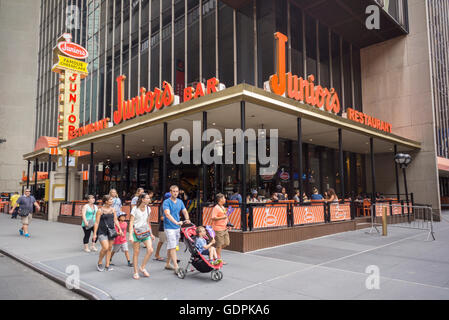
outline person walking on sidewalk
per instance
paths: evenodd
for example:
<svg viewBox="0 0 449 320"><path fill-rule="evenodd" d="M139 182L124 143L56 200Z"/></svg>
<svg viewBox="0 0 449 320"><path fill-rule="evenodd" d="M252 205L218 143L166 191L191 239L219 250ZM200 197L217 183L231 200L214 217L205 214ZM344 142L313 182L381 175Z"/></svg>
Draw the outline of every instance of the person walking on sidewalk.
<svg viewBox="0 0 449 320"><path fill-rule="evenodd" d="M115 209L112 207L113 203L113 198L109 195L105 195L102 200L103 206L97 211L94 228L94 232L93 241L99 240L102 248L99 254L99 258L97 266L97 270L101 272L106 270L107 271L111 271L114 269L110 267L111 250L112 251L114 240L117 235L115 228L116 226L119 231L118 235L122 236L123 234L120 228ZM105 266L102 265L103 258L106 258Z"/></svg>
<svg viewBox="0 0 449 320"><path fill-rule="evenodd" d="M211 218L212 222L211 223L213 229L215 233L215 239L216 243L215 244L218 258L222 259L221 252L223 248L229 246L230 240L228 230L228 221L229 223L228 217L226 213L226 209L224 206L226 202L225 196L220 193L216 195L217 204L212 211ZM223 265L228 264L223 261Z"/></svg>
<svg viewBox="0 0 449 320"><path fill-rule="evenodd" d="M130 234L129 239L133 244L133 259L134 273L133 278L137 280L139 278L139 272L143 274L146 277L151 276L145 268L153 252L152 242L155 238L152 233L149 219L150 215L148 204L150 203L150 198L148 194L142 193L139 197L135 207L131 210L130 227ZM139 268L138 259L140 248L140 243L144 243L147 251L142 263Z"/></svg>
<svg viewBox="0 0 449 320"><path fill-rule="evenodd" d="M115 210L116 217L121 212L122 204L121 199L120 199L116 190L117 189L111 189L109 193L109 196L111 196L113 201L112 204L112 206Z"/></svg>
<svg viewBox="0 0 449 320"><path fill-rule="evenodd" d="M158 261L165 261L165 258L161 257L160 255L160 251L163 245L167 240L164 229L164 216L162 206L160 208L160 220L158 228L158 236L159 240L157 246L154 259ZM164 196L164 201L169 198L171 197L171 195L168 191Z"/></svg>
<svg viewBox="0 0 449 320"><path fill-rule="evenodd" d="M121 236L117 236L114 241L113 249L111 255L110 265L114 265L112 262L112 258L116 252L123 251L127 260L128 264L128 267L133 267L133 265L130 260L128 247L128 243L126 235L128 227L128 225L126 221L125 222L126 214L127 213L121 212L118 216L119 223L120 227L120 229L116 229L118 233L121 228L121 230L123 235Z"/></svg>
<svg viewBox="0 0 449 320"><path fill-rule="evenodd" d="M132 198L131 203L131 211L137 204L137 202L139 197L143 192L144 194L144 189L142 188L138 188L136 191L135 196Z"/></svg>
<svg viewBox="0 0 449 320"><path fill-rule="evenodd" d="M88 246L90 237L94 227L95 223L96 214L99 208L95 204L95 197L92 195L87 195L88 203L82 207L82 228L84 232L83 244L84 244L84 252L98 251L93 240L92 239L91 247L91 251Z"/></svg>
<svg viewBox="0 0 449 320"><path fill-rule="evenodd" d="M163 202L164 223L164 227L165 233L167 240L167 257L166 262L165 269L170 270L174 270L176 275L179 272L178 267L176 249L179 243L180 235L180 227L184 223L180 221L180 212L182 212L185 218L185 223L190 223L189 216L184 204L181 199L178 199L179 189L177 185L172 185L170 188L171 197ZM170 260L173 264L173 267L170 263Z"/></svg>
<svg viewBox="0 0 449 320"><path fill-rule="evenodd" d="M11 208L14 207L14 206L19 198L20 198L20 196L18 192L15 192L13 196L11 196L10 201L10 206ZM17 219L18 212L19 206L16 206L16 207L13 212L12 215L11 219Z"/></svg>
<svg viewBox="0 0 449 320"><path fill-rule="evenodd" d="M40 207L34 196L31 195L30 189L26 189L25 194L18 199L13 207L10 211L10 215L15 210L18 205L19 207L18 214L21 218L22 227L19 231L20 235L23 235L28 238L30 237L29 230L29 225L32 219L33 205L39 212Z"/></svg>

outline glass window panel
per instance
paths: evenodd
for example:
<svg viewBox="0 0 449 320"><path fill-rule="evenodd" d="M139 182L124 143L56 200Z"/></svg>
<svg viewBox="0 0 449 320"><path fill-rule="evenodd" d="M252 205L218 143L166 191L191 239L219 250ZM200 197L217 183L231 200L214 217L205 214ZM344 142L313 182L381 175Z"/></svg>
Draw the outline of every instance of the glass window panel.
<svg viewBox="0 0 449 320"><path fill-rule="evenodd" d="M171 77L171 60L172 62L171 55L171 35L172 31L171 24L171 10L166 10L163 14L162 44L162 81L166 81L170 83L172 82Z"/></svg>
<svg viewBox="0 0 449 320"><path fill-rule="evenodd" d="M273 34L276 32L274 2L261 0L257 0L257 10L258 50L258 86L262 87L264 82L268 80L271 75L275 73L274 66L274 45Z"/></svg>
<svg viewBox="0 0 449 320"><path fill-rule="evenodd" d="M202 5L202 13L203 17L202 24L202 76L204 81L215 76L216 61L215 60L216 55L215 44L215 32L216 28L215 23L215 0L203 0Z"/></svg>
<svg viewBox="0 0 449 320"><path fill-rule="evenodd" d="M292 74L304 77L303 70L303 39L302 34L303 30L302 25L302 14L301 10L297 7L291 4L290 7L291 34L290 40L291 42L291 68Z"/></svg>
<svg viewBox="0 0 449 320"><path fill-rule="evenodd" d="M185 63L184 61L185 55L185 2L184 1L180 1L177 3L175 3L175 28L174 32L175 36L174 43L174 51L175 71L174 88L175 94L179 96L182 102L183 96L183 90L185 86Z"/></svg>
<svg viewBox="0 0 449 320"><path fill-rule="evenodd" d="M317 79L317 52L316 48L317 44L316 39L316 23L315 19L311 18L310 16L306 15L306 42L307 64L307 76L312 75Z"/></svg>
<svg viewBox="0 0 449 320"><path fill-rule="evenodd" d="M320 85L323 87L330 88L330 83L329 60L329 41L328 28L320 23L319 32L319 37L320 59Z"/></svg>
<svg viewBox="0 0 449 320"><path fill-rule="evenodd" d="M362 89L361 68L361 64L360 49L356 47L353 46L353 62L354 84L355 102L354 109L355 109L359 111L363 111L362 98Z"/></svg>
<svg viewBox="0 0 449 320"><path fill-rule="evenodd" d="M342 95L341 86L341 74L340 59L341 61L340 52L340 40L339 42L340 37L336 34L332 32L331 38L331 42L332 66L332 78L333 82L332 84L341 100Z"/></svg>
<svg viewBox="0 0 449 320"><path fill-rule="evenodd" d="M188 56L187 83L191 84L200 80L199 77L199 11L198 13L199 1L197 0L188 0L188 21L187 25L188 27L188 40L187 44Z"/></svg>
<svg viewBox="0 0 449 320"><path fill-rule="evenodd" d="M344 88L344 101L341 105L345 108L343 109L346 110L346 108L351 107L352 109L352 95L351 76L350 53L350 46L348 42L344 41L343 42L343 66Z"/></svg>
<svg viewBox="0 0 449 320"><path fill-rule="evenodd" d="M234 84L233 52L233 9L220 1L219 12L219 27L218 31L219 43L219 80L227 86L225 87L232 87Z"/></svg>
<svg viewBox="0 0 449 320"><path fill-rule="evenodd" d="M246 83L254 85L254 43L253 20L253 7L252 3L247 6L237 11L237 76L237 83Z"/></svg>

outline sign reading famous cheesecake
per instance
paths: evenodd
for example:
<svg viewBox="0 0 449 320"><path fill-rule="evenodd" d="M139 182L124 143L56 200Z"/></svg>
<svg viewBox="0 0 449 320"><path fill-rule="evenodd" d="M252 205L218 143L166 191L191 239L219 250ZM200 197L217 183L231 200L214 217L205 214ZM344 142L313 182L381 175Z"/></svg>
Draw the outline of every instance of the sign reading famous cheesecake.
<svg viewBox="0 0 449 320"><path fill-rule="evenodd" d="M52 71L59 74L59 97L58 120L58 137L59 143L68 140L72 132L78 129L79 125L80 91L81 79L88 76L87 63L81 60L88 57L88 51L79 45L71 42L72 35L66 32L58 40L58 44L53 50L53 64Z"/></svg>

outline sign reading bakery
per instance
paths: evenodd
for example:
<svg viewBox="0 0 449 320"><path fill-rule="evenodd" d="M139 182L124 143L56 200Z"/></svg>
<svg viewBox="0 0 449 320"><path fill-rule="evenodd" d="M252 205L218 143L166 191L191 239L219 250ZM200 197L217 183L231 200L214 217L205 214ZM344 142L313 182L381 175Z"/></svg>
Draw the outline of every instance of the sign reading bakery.
<svg viewBox="0 0 449 320"><path fill-rule="evenodd" d="M272 75L264 85L264 89L278 95L293 99L332 113L337 114L341 111L341 106L337 91L333 88L328 89L314 83L315 79L315 75L310 75L305 79L286 71L286 44L289 37L277 31L274 35L276 47L275 49L276 55L275 62L276 74ZM347 119L360 123L385 132L391 133L391 124L347 107L346 111Z"/></svg>
<svg viewBox="0 0 449 320"><path fill-rule="evenodd" d="M88 58L88 53L86 49L75 43L71 42L72 34L66 33L59 38L57 46L53 50L53 64L52 71L59 74L59 92L58 123L58 139L60 143L69 139L72 132L78 130L79 126L80 94L81 79L85 78L88 74L87 63L81 60Z"/></svg>

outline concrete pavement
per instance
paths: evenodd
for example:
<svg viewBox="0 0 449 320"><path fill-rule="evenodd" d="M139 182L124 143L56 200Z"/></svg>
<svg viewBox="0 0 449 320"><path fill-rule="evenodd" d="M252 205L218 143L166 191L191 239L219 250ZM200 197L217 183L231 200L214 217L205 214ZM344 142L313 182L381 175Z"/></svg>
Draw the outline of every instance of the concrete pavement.
<svg viewBox="0 0 449 320"><path fill-rule="evenodd" d="M24 261L64 283L73 268L78 268L80 276L80 290L97 299L187 299L208 300L231 299L235 300L282 299L449 299L449 213L444 213L445 220L435 224L435 241L426 241L427 235L425 231L391 228L387 237L376 234L368 234L366 229L337 234L244 254L225 250L222 257L229 263L223 269L224 279L218 282L211 281L210 274L190 273L182 280L177 278L174 273L163 269L165 263L151 260L148 267L151 277L132 280L132 268L127 267L124 254L120 252L114 257L115 271L99 273L96 269L98 253L86 253L82 251L82 231L80 226L45 221L34 219L30 227L31 239L26 239L18 234L20 222L0 213L0 250ZM181 243L180 258L185 266L189 257ZM165 257L165 245L162 251Z"/></svg>

